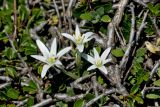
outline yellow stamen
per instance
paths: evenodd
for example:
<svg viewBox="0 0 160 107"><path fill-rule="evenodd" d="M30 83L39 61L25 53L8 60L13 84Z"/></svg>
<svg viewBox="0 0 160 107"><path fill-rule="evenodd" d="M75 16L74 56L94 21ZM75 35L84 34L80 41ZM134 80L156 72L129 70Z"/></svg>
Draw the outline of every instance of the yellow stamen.
<svg viewBox="0 0 160 107"><path fill-rule="evenodd" d="M97 67L101 67L102 65L102 60L101 59L97 59L95 63L95 64Z"/></svg>
<svg viewBox="0 0 160 107"><path fill-rule="evenodd" d="M48 60L48 62L52 64L55 63L56 60L55 57L51 56L53 57L49 57Z"/></svg>

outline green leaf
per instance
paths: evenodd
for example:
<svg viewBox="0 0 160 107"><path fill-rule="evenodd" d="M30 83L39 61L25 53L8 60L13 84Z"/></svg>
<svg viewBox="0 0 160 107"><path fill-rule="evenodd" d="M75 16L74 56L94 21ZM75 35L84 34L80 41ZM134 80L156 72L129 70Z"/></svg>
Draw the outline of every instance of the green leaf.
<svg viewBox="0 0 160 107"><path fill-rule="evenodd" d="M95 98L95 95L90 93L88 93L85 97L86 102L87 101L89 101L94 98Z"/></svg>
<svg viewBox="0 0 160 107"><path fill-rule="evenodd" d="M37 90L32 88L33 87L27 86L23 86L23 90L25 93L25 91L30 93L28 94L34 94L38 91Z"/></svg>
<svg viewBox="0 0 160 107"><path fill-rule="evenodd" d="M31 96L31 98L30 96L27 102L27 107L29 107L33 105L34 103L34 97Z"/></svg>
<svg viewBox="0 0 160 107"><path fill-rule="evenodd" d="M14 78L16 75L16 70L14 68L10 67L6 67L5 69L7 74Z"/></svg>
<svg viewBox="0 0 160 107"><path fill-rule="evenodd" d="M84 100L82 99L80 99L75 102L73 107L83 107L84 103Z"/></svg>
<svg viewBox="0 0 160 107"><path fill-rule="evenodd" d="M58 102L56 102L56 107L67 107L69 106L61 101Z"/></svg>
<svg viewBox="0 0 160 107"><path fill-rule="evenodd" d="M152 83L156 86L160 86L160 79L155 81Z"/></svg>
<svg viewBox="0 0 160 107"><path fill-rule="evenodd" d="M97 46L96 49L99 54L101 53L101 47L99 46Z"/></svg>
<svg viewBox="0 0 160 107"><path fill-rule="evenodd" d="M14 104L7 104L7 107L16 107L16 105Z"/></svg>
<svg viewBox="0 0 160 107"><path fill-rule="evenodd" d="M101 19L101 21L106 22L110 22L111 20L111 19L108 15L104 15Z"/></svg>
<svg viewBox="0 0 160 107"><path fill-rule="evenodd" d="M124 52L121 48L117 48L111 51L111 53L116 57L122 57L124 54Z"/></svg>
<svg viewBox="0 0 160 107"><path fill-rule="evenodd" d="M160 98L160 96L156 94L147 94L146 97L150 99L156 99Z"/></svg>
<svg viewBox="0 0 160 107"><path fill-rule="evenodd" d="M104 84L104 81L102 77L100 76L98 76L98 83L100 84Z"/></svg>
<svg viewBox="0 0 160 107"><path fill-rule="evenodd" d="M144 102L142 98L138 96L137 95L134 99L140 104L143 104Z"/></svg>
<svg viewBox="0 0 160 107"><path fill-rule="evenodd" d="M131 94L135 94L139 89L139 85L137 84L135 84L131 89L131 91L130 89Z"/></svg>
<svg viewBox="0 0 160 107"><path fill-rule="evenodd" d="M128 105L127 103L128 107L136 107L134 105L134 101L130 99L129 98Z"/></svg>
<svg viewBox="0 0 160 107"><path fill-rule="evenodd" d="M19 91L11 88L11 90L10 88L7 92L7 96L13 99L18 99L19 95Z"/></svg>
<svg viewBox="0 0 160 107"><path fill-rule="evenodd" d="M8 100L8 97L4 91L0 91L0 100L4 101Z"/></svg>
<svg viewBox="0 0 160 107"><path fill-rule="evenodd" d="M66 90L67 95L71 96L75 95L74 91L72 87L67 87L67 92Z"/></svg>
<svg viewBox="0 0 160 107"><path fill-rule="evenodd" d="M96 13L100 16L104 15L104 7L99 7L101 8L96 9Z"/></svg>
<svg viewBox="0 0 160 107"><path fill-rule="evenodd" d="M158 68L157 74L159 77L160 79L160 68Z"/></svg>
<svg viewBox="0 0 160 107"><path fill-rule="evenodd" d="M19 16L21 20L22 21L26 20L28 18L29 14L25 5L20 5L18 9L19 13Z"/></svg>
<svg viewBox="0 0 160 107"><path fill-rule="evenodd" d="M4 104L3 104L1 105L0 106L1 107L8 107Z"/></svg>
<svg viewBox="0 0 160 107"><path fill-rule="evenodd" d="M137 57L139 58L135 58L137 63L143 63L144 59L143 57Z"/></svg>
<svg viewBox="0 0 160 107"><path fill-rule="evenodd" d="M31 79L29 82L29 86L34 89L37 89L37 85L35 83L35 81L34 83Z"/></svg>
<svg viewBox="0 0 160 107"><path fill-rule="evenodd" d="M146 53L146 49L144 48L139 48L136 52L136 57L143 57Z"/></svg>
<svg viewBox="0 0 160 107"><path fill-rule="evenodd" d="M3 52L6 57L11 60L12 59L16 58L17 54L16 53L13 49L9 47L5 47L5 50Z"/></svg>
<svg viewBox="0 0 160 107"><path fill-rule="evenodd" d="M87 12L80 15L80 17L81 19L91 21L92 20L92 16L91 13Z"/></svg>

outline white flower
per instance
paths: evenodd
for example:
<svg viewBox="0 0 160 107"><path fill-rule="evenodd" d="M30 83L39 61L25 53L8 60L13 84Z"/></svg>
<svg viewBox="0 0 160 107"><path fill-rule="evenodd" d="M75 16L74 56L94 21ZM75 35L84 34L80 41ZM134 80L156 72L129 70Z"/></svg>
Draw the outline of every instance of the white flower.
<svg viewBox="0 0 160 107"><path fill-rule="evenodd" d="M88 61L93 64L93 65L88 68L87 71L90 70L98 68L99 70L105 74L108 74L108 72L105 66L103 65L111 61L111 59L107 59L107 57L109 54L111 50L111 48L107 48L102 54L100 57L96 49L94 48L93 47L94 57L91 56L86 54L82 53L82 57Z"/></svg>
<svg viewBox="0 0 160 107"><path fill-rule="evenodd" d="M62 65L62 64L59 59L60 59L60 57L67 53L67 52L71 50L71 47L67 47L63 49L57 53L57 45L56 38L55 38L52 43L51 46L50 52L48 49L40 40L36 40L36 42L40 50L43 55L44 56L38 55L31 55L31 57L32 57L45 63L47 63L43 66L41 74L41 78L43 78L46 74L48 69L52 66L57 66L57 67L61 65Z"/></svg>
<svg viewBox="0 0 160 107"><path fill-rule="evenodd" d="M78 52L83 52L84 48L84 43L85 43L91 40L92 38L90 37L94 34L92 32L88 32L84 34L81 35L78 25L76 25L75 36L73 33L73 36L69 34L65 33L62 33L63 36L69 39L74 42L74 43L76 46L76 48L80 51Z"/></svg>

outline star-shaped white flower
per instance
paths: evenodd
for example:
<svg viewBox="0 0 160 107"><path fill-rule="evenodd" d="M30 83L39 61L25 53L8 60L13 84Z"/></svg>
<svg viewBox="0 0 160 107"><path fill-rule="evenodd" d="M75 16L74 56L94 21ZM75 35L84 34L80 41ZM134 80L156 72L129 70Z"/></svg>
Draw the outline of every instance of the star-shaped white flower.
<svg viewBox="0 0 160 107"><path fill-rule="evenodd" d="M63 49L57 53L57 45L56 38L55 38L52 43L51 46L50 52L48 49L40 40L36 40L36 42L38 46L38 47L43 55L44 56L38 55L32 55L30 56L36 59L45 63L46 63L43 67L41 74L41 78L45 78L44 77L46 74L48 70L51 66L56 66L58 67L62 65L61 61L59 60L61 56L62 56L67 53L67 52L71 50L71 47L67 47Z"/></svg>
<svg viewBox="0 0 160 107"><path fill-rule="evenodd" d="M83 52L84 48L84 43L85 43L91 40L93 38L91 36L95 33L91 32L88 32L84 34L81 35L80 30L77 24L76 27L75 34L73 34L73 36L67 33L62 33L63 36L69 39L74 42L74 43L76 46L76 48L80 51L78 52Z"/></svg>
<svg viewBox="0 0 160 107"><path fill-rule="evenodd" d="M87 71L98 68L99 70L105 74L108 74L108 72L105 66L103 65L111 61L111 59L107 59L107 57L109 54L111 50L111 48L107 48L102 54L100 57L96 49L94 48L93 47L94 57L91 56L86 54L82 53L82 57L88 61L93 64L93 65L88 68Z"/></svg>

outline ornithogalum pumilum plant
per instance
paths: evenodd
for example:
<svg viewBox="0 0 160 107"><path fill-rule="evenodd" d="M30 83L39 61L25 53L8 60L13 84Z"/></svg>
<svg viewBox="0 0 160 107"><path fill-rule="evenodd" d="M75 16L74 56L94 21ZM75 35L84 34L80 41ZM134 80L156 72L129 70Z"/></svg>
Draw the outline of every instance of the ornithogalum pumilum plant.
<svg viewBox="0 0 160 107"><path fill-rule="evenodd" d="M108 74L108 72L105 66L104 65L112 60L109 58L108 60L107 58L111 50L111 48L107 48L102 54L101 57L95 48L93 48L94 57L93 55L93 57L87 54L82 53L82 57L88 61L92 64L94 64L90 66L87 70L87 71L98 68L102 73L107 74Z"/></svg>
<svg viewBox="0 0 160 107"><path fill-rule="evenodd" d="M52 43L51 46L50 52L48 49L40 40L36 40L36 42L38 46L38 47L40 50L43 56L39 55L32 55L30 56L45 63L45 65L43 67L41 74L41 78L45 78L43 77L45 76L47 72L50 67L55 66L60 67L62 64L60 60L61 55L62 56L71 50L71 47L67 47L63 49L57 53L57 45L56 38L55 38Z"/></svg>
<svg viewBox="0 0 160 107"><path fill-rule="evenodd" d="M79 28L78 25L76 25L75 34L73 34L73 36L67 33L62 33L63 36L69 39L75 43L73 44L75 44L77 49L79 52L83 52L84 48L84 44L92 39L92 37L91 37L94 33L93 32L89 32L82 34L81 33Z"/></svg>

